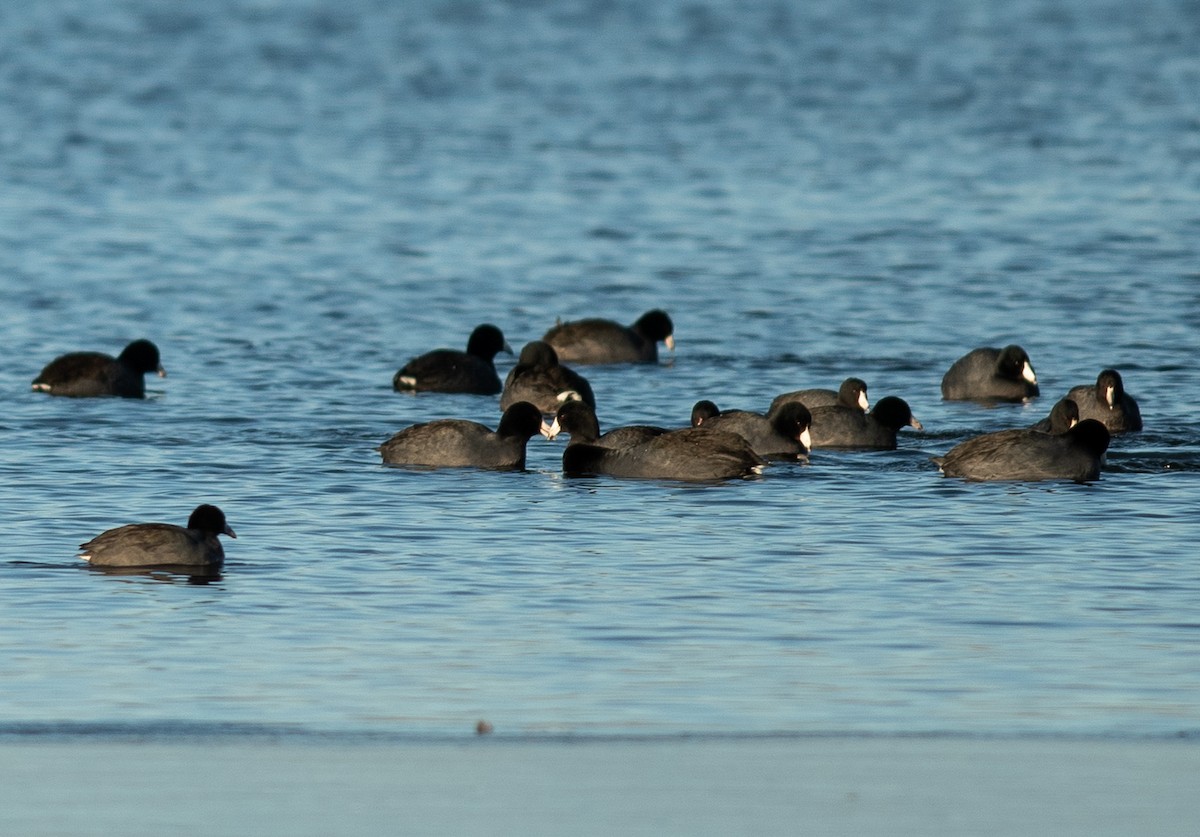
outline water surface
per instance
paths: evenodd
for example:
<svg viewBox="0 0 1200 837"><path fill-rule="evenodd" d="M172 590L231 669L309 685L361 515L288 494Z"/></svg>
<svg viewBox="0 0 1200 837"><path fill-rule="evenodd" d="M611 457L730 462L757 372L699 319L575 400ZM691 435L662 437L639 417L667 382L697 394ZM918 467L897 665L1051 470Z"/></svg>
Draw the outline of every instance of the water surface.
<svg viewBox="0 0 1200 837"><path fill-rule="evenodd" d="M46 3L0 22L0 321L5 326L0 637L7 675L0 730L266 729L418 736L468 733L484 717L502 734L893 733L1172 735L1200 728L1200 569L1195 560L1200 471L1196 415L1200 208L1200 15L1186 3L786 3L468 2L119 2ZM588 368L603 424L684 424L695 399L761 411L778 392L863 376L873 396L902 395L927 429L903 432L897 452L815 454L809 466L774 466L759 480L710 487L561 477L561 442L531 441L526 473L416 472L382 467L373 447L409 423L449 416L496 422L496 398L392 393L391 376L409 357L436 346L461 347L476 323L496 322L516 349L560 319L599 315L630 321L653 306L672 313L679 348L658 366ZM977 432L1030 423L1107 365L1120 369L1146 420L1146 432L1116 440L1099 483L974 485L942 479L928 459ZM76 545L108 527L143 520L183 521L198 502L219 503L239 535L220 580L96 573L73 559ZM77 348L113 351L142 335L159 343L169 373L144 402L53 399L28 391L29 382L54 355ZM1029 350L1043 386L1038 402L992 408L940 402L941 373L971 347L1012 342Z"/></svg>

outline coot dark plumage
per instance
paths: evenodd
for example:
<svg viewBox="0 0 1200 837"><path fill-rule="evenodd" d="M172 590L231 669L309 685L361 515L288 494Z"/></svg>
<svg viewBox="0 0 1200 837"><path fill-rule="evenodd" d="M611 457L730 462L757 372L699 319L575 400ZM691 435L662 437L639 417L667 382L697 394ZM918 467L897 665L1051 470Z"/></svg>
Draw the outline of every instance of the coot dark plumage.
<svg viewBox="0 0 1200 837"><path fill-rule="evenodd" d="M598 419L593 408L582 401L572 400L560 405L547 437L552 439L564 432L569 435L571 443L588 443L610 448L622 448L634 445L668 432L665 428L646 425L634 425L618 427L601 434Z"/></svg>
<svg viewBox="0 0 1200 837"><path fill-rule="evenodd" d="M129 343L117 358L98 352L76 352L63 355L50 362L32 382L32 389L59 396L80 397L118 396L128 398L145 398L144 375L152 371L165 378L166 372L161 364L158 348L151 341L140 339Z"/></svg>
<svg viewBox="0 0 1200 837"><path fill-rule="evenodd" d="M224 552L217 535L236 536L227 523L223 512L216 506L204 504L197 507L190 516L186 527L163 523L130 524L109 530L81 545L81 558L95 566L124 567L153 567L182 566L216 568L224 563Z"/></svg>
<svg viewBox="0 0 1200 837"><path fill-rule="evenodd" d="M630 363L654 363L658 361L657 342L663 342L669 350L674 348L673 323L664 311L656 309L646 313L631 326L625 326L612 320L592 318L560 323L546 332L542 339L554 348L563 363L585 364Z"/></svg>
<svg viewBox="0 0 1200 837"><path fill-rule="evenodd" d="M549 429L537 407L527 402L517 402L505 411L495 432L481 423L462 419L441 419L410 426L400 431L377 448L385 464L430 467L472 467L490 469L523 469L526 461L526 447L529 439L538 433L547 434Z"/></svg>
<svg viewBox="0 0 1200 837"><path fill-rule="evenodd" d="M943 378L941 386L943 398L947 400L966 400L1018 402L1038 396L1039 392L1036 375L1025 349L1015 344L1001 349L987 347L975 349L953 363Z"/></svg>
<svg viewBox="0 0 1200 837"><path fill-rule="evenodd" d="M554 414L562 403L571 397L568 393L576 393L580 399L594 408L595 400L591 386L581 375L560 363L556 352L550 345L542 341L532 341L522 348L517 364L507 374L499 406L504 409L519 401L527 401L536 405L545 413Z"/></svg>
<svg viewBox="0 0 1200 837"><path fill-rule="evenodd" d="M860 410L839 405L813 408L810 412L812 417L811 436L813 448L850 448L884 450L896 449L897 434L900 428L909 425L920 431L924 427L912 414L909 406L904 400L894 396L888 396L879 400L870 413L864 413Z"/></svg>
<svg viewBox="0 0 1200 837"><path fill-rule="evenodd" d="M501 392L501 383L494 365L494 357L501 351L512 352L499 328L490 324L480 324L471 334L465 351L450 349L437 349L413 358L394 375L393 388L397 391L427 391L492 395Z"/></svg>
<svg viewBox="0 0 1200 837"><path fill-rule="evenodd" d="M851 377L844 380L838 390L817 388L800 390L781 394L772 401L767 414L773 413L787 402L800 402L808 408L837 405L860 409L863 413L870 410L866 384L861 378Z"/></svg>
<svg viewBox="0 0 1200 837"><path fill-rule="evenodd" d="M1080 416L1076 402L1068 398L1063 398L1056 403L1048 416L1031 425L1029 429L1056 434L1062 434L1078 423Z"/></svg>
<svg viewBox="0 0 1200 837"><path fill-rule="evenodd" d="M1077 403L1081 420L1091 418L1102 422L1111 433L1139 431L1144 427L1137 402L1125 392L1121 375L1115 369L1105 369L1099 375L1095 384L1078 386L1071 389L1067 396Z"/></svg>
<svg viewBox="0 0 1200 837"><path fill-rule="evenodd" d="M1082 482L1094 480L1099 477L1103 456L1109 445L1110 436L1103 424L1093 419L1085 419L1063 434L1051 434L1029 429L1014 429L985 434L966 441L954 447L944 456L933 460L946 476L961 477L971 480L1071 480Z"/></svg>
<svg viewBox="0 0 1200 837"><path fill-rule="evenodd" d="M700 427L670 431L629 447L609 448L594 444L572 442L565 450L563 456L563 471L569 475L602 474L616 477L707 482L749 477L758 474L766 463L756 454L745 440L736 434Z"/></svg>
<svg viewBox="0 0 1200 837"><path fill-rule="evenodd" d="M791 460L804 459L811 448L810 427L812 419L808 408L800 402L786 402L768 416L744 410L720 411L712 401L703 400L694 405L692 412L692 425L733 432L745 439L759 456L769 459Z"/></svg>

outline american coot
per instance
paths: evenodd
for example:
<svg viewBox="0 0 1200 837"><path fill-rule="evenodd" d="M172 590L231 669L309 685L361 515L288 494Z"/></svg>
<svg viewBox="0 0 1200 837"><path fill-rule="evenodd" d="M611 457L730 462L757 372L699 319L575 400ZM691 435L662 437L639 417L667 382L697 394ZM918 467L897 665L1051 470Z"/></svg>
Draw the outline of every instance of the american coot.
<svg viewBox="0 0 1200 837"><path fill-rule="evenodd" d="M1085 385L1072 388L1067 397L1075 401L1078 406L1080 419L1095 419L1102 422L1111 433L1119 433L1143 430L1143 425L1139 408L1135 400L1125 392L1121 375L1114 369L1105 369L1099 375L1095 385Z"/></svg>
<svg viewBox="0 0 1200 837"><path fill-rule="evenodd" d="M622 448L634 445L668 432L665 428L646 425L632 425L615 428L601 435L598 419L593 408L582 401L572 400L560 405L547 437L553 439L560 433L568 433L571 444L584 443L610 448Z"/></svg>
<svg viewBox="0 0 1200 837"><path fill-rule="evenodd" d="M603 474L617 477L689 481L715 481L749 477L760 473L766 461L755 454L747 442L736 434L701 427L669 431L629 447L609 448L594 444L572 442L565 450L563 456L563 471L568 475Z"/></svg>
<svg viewBox="0 0 1200 837"><path fill-rule="evenodd" d="M1076 402L1068 398L1063 398L1056 403L1048 416L1031 425L1029 429L1056 434L1062 434L1079 422L1079 411Z"/></svg>
<svg viewBox="0 0 1200 837"><path fill-rule="evenodd" d="M891 450L897 447L896 437L900 428L908 425L920 431L924 427L912 414L909 406L904 400L894 396L888 396L879 400L872 411L865 414L860 410L839 405L813 408L810 412L812 417L811 434L813 448L850 448L880 450Z"/></svg>
<svg viewBox="0 0 1200 837"><path fill-rule="evenodd" d="M933 460L946 476L961 477L971 480L1072 480L1080 482L1098 479L1103 456L1109 444L1109 434L1103 424L1093 419L1085 419L1063 434L1050 434L1028 429L1014 429L985 434L966 441L954 447L944 456Z"/></svg>
<svg viewBox="0 0 1200 837"><path fill-rule="evenodd" d="M866 384L861 378L851 377L844 380L837 391L819 388L794 391L779 395L771 403L768 414L774 413L784 404L790 402L800 402L808 408L839 405L867 412L870 408Z"/></svg>
<svg viewBox="0 0 1200 837"><path fill-rule="evenodd" d="M941 386L943 398L947 400L969 400L1018 402L1038 396L1039 392L1036 375L1026 351L1019 346L1009 345L1003 349L991 348L977 348L954 362L943 378Z"/></svg>
<svg viewBox="0 0 1200 837"><path fill-rule="evenodd" d="M806 459L811 446L810 426L812 418L806 406L798 402L787 402L767 416L750 411L742 410L720 411L713 402L705 400L694 405L692 412L692 425L735 433L748 441L756 454L767 459L790 460Z"/></svg>
<svg viewBox="0 0 1200 837"><path fill-rule="evenodd" d="M562 362L584 364L629 363L654 363L658 361L657 342L663 342L669 350L674 348L673 323L664 311L656 309L646 313L631 326L625 326L611 320L593 318L560 323L546 332L542 339L554 348Z"/></svg>
<svg viewBox="0 0 1200 837"><path fill-rule="evenodd" d="M451 349L436 349L412 359L393 376L393 388L397 391L428 391L493 395L501 391L501 383L494 365L495 355L502 351L513 353L499 328L490 324L480 324L471 334L465 352Z"/></svg>
<svg viewBox="0 0 1200 837"><path fill-rule="evenodd" d="M32 389L54 395L76 397L117 396L128 398L145 398L144 374L155 371L159 377L166 377L166 372L161 364L158 348L151 341L140 339L129 343L117 358L99 352L79 352L62 355L48 364L32 382Z"/></svg>
<svg viewBox="0 0 1200 837"><path fill-rule="evenodd" d="M470 467L490 469L523 469L526 461L526 445L532 436L549 432L540 410L527 402L517 402L505 411L495 432L481 423L460 419L441 419L410 426L398 432L377 448L385 464L427 467Z"/></svg>
<svg viewBox="0 0 1200 837"><path fill-rule="evenodd" d="M517 364L507 374L500 401L500 409L506 409L518 401L527 401L536 405L546 414L554 414L562 403L570 398L569 393L576 393L580 399L594 408L595 400L590 384L580 374L560 364L556 351L548 344L542 341L532 341L522 348Z"/></svg>
<svg viewBox="0 0 1200 837"><path fill-rule="evenodd" d="M81 558L94 566L133 567L182 566L216 568L224 563L224 552L217 535L236 536L226 522L224 513L216 506L204 504L197 507L190 516L186 527L163 523L130 524L109 530L81 545Z"/></svg>

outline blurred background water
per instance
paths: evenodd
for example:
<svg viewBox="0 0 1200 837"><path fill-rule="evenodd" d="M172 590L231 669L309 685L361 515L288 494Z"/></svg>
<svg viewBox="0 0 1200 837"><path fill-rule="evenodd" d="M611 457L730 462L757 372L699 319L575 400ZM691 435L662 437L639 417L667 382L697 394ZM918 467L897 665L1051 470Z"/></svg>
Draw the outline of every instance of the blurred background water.
<svg viewBox="0 0 1200 837"><path fill-rule="evenodd" d="M1200 211L1200 10L1191 2L1090 0L761 2L258 0L52 0L0 15L0 389L7 393L0 440L0 640L5 672L0 731L285 729L399 736L462 734L487 717L501 734L898 733L1172 735L1200 730L1200 449L1196 416ZM598 315L630 322L652 306L671 312L679 348L656 367L588 367L603 424L684 424L695 399L762 411L778 392L863 376L873 397L904 396L927 431L905 431L895 453L816 453L807 467L772 467L761 480L707 487L560 476L561 441L532 440L526 473L384 469L373 447L404 425L446 416L496 423L497 398L392 393L391 376L410 357L437 346L462 347L476 323L496 322L517 350L559 319ZM1096 484L969 484L943 479L927 460L977 432L1030 423L1107 365L1120 369L1146 420L1146 432L1118 439ZM110 526L153 519L181 523L200 501L220 504L239 534L220 580L93 573L74 559L76 545ZM156 341L170 375L143 401L49 399L28 384L54 355L80 349L116 352L137 336ZM1039 402L993 409L940 401L940 375L967 349L1012 342L1029 350L1043 385Z"/></svg>

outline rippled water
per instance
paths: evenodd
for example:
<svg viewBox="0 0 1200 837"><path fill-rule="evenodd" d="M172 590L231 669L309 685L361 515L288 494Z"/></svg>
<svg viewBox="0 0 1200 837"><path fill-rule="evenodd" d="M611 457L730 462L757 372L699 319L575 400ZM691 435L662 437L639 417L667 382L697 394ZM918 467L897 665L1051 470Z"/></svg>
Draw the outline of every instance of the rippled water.
<svg viewBox="0 0 1200 837"><path fill-rule="evenodd" d="M264 727L422 735L467 732L484 717L501 733L890 732L1169 734L1200 729L1200 567L1195 558L1200 459L1196 417L1200 210L1200 14L1186 2L828 3L638 2L184 2L41 3L0 23L0 318L3 323L0 644L6 662L0 729ZM629 321L659 305L675 319L678 350L657 368L588 368L603 424L684 424L695 399L762 410L778 392L863 376L877 398L901 394L927 429L903 434L896 453L816 453L808 467L773 467L761 480L710 487L561 477L561 442L531 441L527 473L413 472L382 467L373 447L405 424L449 415L496 422L496 398L392 393L391 375L408 357L435 346L462 346L475 323L495 321L517 348L559 319L599 314ZM968 484L943 479L927 459L975 433L1033 421L1106 365L1121 369L1148 429L1114 443L1103 479L1093 484ZM220 581L91 572L73 558L77 543L121 522L184 519L200 501L221 504L238 534ZM75 348L114 351L141 335L156 340L170 374L144 402L55 400L28 391L29 380L55 355ZM939 401L940 374L970 347L1011 343L1028 348L1043 384L1040 402L992 409Z"/></svg>

